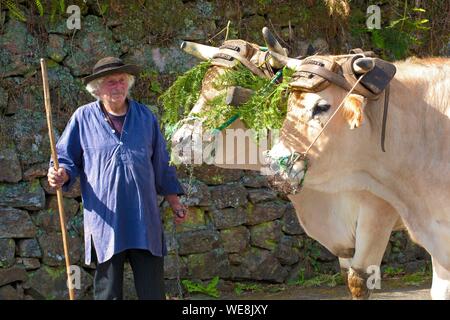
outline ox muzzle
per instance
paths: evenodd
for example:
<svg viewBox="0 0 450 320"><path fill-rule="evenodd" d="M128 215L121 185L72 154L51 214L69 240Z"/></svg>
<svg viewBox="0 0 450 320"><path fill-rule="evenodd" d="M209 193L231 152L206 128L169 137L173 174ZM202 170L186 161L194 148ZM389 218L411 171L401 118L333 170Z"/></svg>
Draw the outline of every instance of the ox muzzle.
<svg viewBox="0 0 450 320"><path fill-rule="evenodd" d="M265 161L268 165L266 174L269 175L267 179L270 187L274 190L286 194L295 194L300 191L303 185L306 173L308 169L308 159L305 154L295 152L285 156L278 156L272 155L270 151L265 152Z"/></svg>

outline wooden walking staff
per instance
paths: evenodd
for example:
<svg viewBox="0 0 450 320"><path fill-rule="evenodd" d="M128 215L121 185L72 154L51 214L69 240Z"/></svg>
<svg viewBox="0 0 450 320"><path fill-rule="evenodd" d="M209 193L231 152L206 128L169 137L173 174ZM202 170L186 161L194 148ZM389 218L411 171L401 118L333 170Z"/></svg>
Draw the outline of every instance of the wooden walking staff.
<svg viewBox="0 0 450 320"><path fill-rule="evenodd" d="M50 98L48 82L47 69L45 59L40 59L42 73L44 94L47 122L49 133L50 143L54 168L57 171L59 168L59 164L57 156L56 149L55 141L53 131ZM61 187L57 187L56 190L60 221L63 243L66 267L67 276L68 280L67 282L69 291L69 296L70 300L74 300L74 291L70 275L70 262L68 246L67 234L65 224L65 216L63 204L63 196L62 192Z"/></svg>

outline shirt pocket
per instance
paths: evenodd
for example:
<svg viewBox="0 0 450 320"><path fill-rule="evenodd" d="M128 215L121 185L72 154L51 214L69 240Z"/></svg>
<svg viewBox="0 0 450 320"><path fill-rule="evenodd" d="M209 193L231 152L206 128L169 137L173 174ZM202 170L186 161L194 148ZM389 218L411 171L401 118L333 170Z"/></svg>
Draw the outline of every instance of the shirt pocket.
<svg viewBox="0 0 450 320"><path fill-rule="evenodd" d="M141 146L139 147L131 148L127 150L129 160L133 165L139 169L144 169L145 167L148 171L149 165L151 162L151 154L150 150L151 149L146 146Z"/></svg>
<svg viewBox="0 0 450 320"><path fill-rule="evenodd" d="M130 141L126 141L125 144L133 161L138 161L138 162L142 161L148 163L151 159L153 153L151 135L146 133L138 136L133 137Z"/></svg>

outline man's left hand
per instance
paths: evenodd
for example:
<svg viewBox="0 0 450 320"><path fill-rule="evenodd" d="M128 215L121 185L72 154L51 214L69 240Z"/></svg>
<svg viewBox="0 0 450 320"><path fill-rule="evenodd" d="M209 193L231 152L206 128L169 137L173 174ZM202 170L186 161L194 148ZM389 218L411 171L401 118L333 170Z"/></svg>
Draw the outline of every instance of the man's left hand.
<svg viewBox="0 0 450 320"><path fill-rule="evenodd" d="M177 224L182 222L186 219L187 215L188 209L185 205L181 204L179 197L176 195L169 195L165 196L165 198L168 202L172 209L175 215L175 221Z"/></svg>

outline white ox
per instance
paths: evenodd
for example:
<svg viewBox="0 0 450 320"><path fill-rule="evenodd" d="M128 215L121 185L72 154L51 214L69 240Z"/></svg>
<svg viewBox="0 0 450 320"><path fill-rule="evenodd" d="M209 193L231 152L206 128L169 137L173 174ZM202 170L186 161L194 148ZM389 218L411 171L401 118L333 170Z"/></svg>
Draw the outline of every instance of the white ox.
<svg viewBox="0 0 450 320"><path fill-rule="evenodd" d="M337 254L341 250L335 246L351 247L354 242L356 251L350 266L360 269L358 254L369 256L382 248L376 242L386 243L386 237L395 223L397 214L400 216L412 239L426 249L432 257L433 275L431 294L432 299L450 299L450 77L450 59L440 58L418 59L412 58L395 64L397 72L390 85L390 96L386 135L386 153L379 146L383 108L383 94L379 100L368 100L359 94L352 94L346 100L341 111L331 121L309 152L309 168L304 179L304 187L299 194L289 196L296 207L302 224L310 235L320 241ZM318 92L291 91L288 102L288 113L280 135L280 141L269 153L274 158L297 152L305 152L346 95L347 91L336 85L332 84ZM328 203L343 194L348 196L344 206L348 207L349 221L342 221L343 210L338 218ZM303 61L278 58L294 69L299 69ZM296 162L292 168L293 172L303 174L304 162ZM354 221L354 213L368 211L358 221ZM309 202L312 196L318 198L316 203ZM354 196L353 204L347 201Z"/></svg>
<svg viewBox="0 0 450 320"><path fill-rule="evenodd" d="M370 293L362 276L369 266L380 266L392 229L398 224L398 216L393 208L385 201L369 192L363 190L359 191L341 192L336 193L305 187L299 195L290 196L301 224L307 233L326 247L339 258L341 268L345 273L345 280L348 276L348 285L353 298L367 298ZM204 79L200 97L189 115L192 116L207 109L207 102L222 93L214 89L211 84L218 75L225 72L225 68L214 66L207 73ZM176 149L181 145L192 140L192 135L195 130L194 124L188 122L179 128L172 137L172 148ZM237 159L240 153L246 153L248 159L249 150L257 148L251 140L246 140L243 150L229 150L226 143L217 145L216 155L227 155L233 159ZM219 161L216 165L222 168L260 170L266 163L261 155L256 164L247 162L243 163ZM213 54L217 53L218 48L189 44L188 52L202 59L211 59ZM231 129L246 129L245 125L238 119L227 128ZM255 49L252 56L246 57L250 60L255 59L261 52ZM269 42L268 46L272 50L278 46ZM223 132L224 138L233 131L231 130ZM279 68L280 64L275 61L274 66Z"/></svg>

